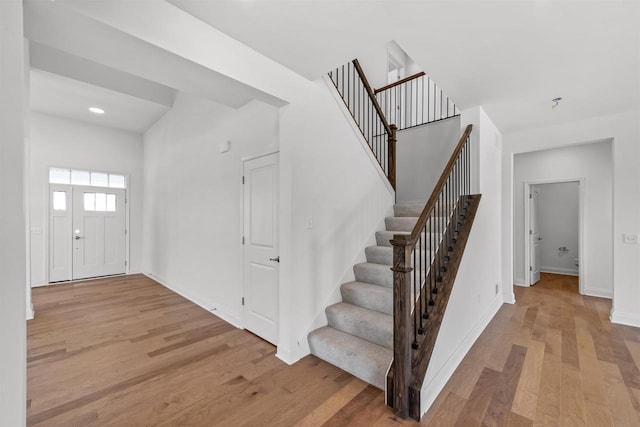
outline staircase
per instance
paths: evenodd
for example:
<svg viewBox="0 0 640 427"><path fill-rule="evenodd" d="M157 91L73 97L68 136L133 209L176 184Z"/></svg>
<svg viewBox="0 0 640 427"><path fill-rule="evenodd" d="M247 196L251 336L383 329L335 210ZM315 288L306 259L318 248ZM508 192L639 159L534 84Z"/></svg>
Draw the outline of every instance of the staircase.
<svg viewBox="0 0 640 427"><path fill-rule="evenodd" d="M376 245L365 249L367 262L354 265L355 281L340 285L342 301L326 308L328 325L311 332L308 337L311 353L386 391L386 401L398 417L421 420L421 390L480 200L482 195L472 195L472 154L470 148L471 125L467 125L425 204L415 205L395 205L394 216L385 219L385 230L376 232ZM396 125L389 123L357 60L328 74L392 187L396 189ZM424 75L418 74L375 91L379 93L404 88L405 97L416 92L415 101L400 102L412 113L412 120L404 122L403 127L418 126L445 118L442 92L427 79L427 98L413 90L414 80ZM446 98L446 116L458 115L457 107Z"/></svg>
<svg viewBox="0 0 640 427"><path fill-rule="evenodd" d="M391 269L393 258L393 249L390 242L394 234L409 234L415 225L425 205L396 205L394 209L395 216L385 218L385 230L376 232L377 245L364 248L367 262L354 265L355 281L341 284L342 301L326 308L328 325L309 333L308 340L312 354L335 365L361 379L383 390L386 379L386 374L393 357L393 273Z"/></svg>

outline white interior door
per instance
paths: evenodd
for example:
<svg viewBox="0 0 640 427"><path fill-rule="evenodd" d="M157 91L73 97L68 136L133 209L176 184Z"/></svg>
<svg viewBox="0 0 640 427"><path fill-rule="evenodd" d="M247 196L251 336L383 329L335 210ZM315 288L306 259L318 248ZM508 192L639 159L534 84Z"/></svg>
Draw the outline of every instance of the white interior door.
<svg viewBox="0 0 640 427"><path fill-rule="evenodd" d="M279 263L278 244L278 182L279 170L277 153L244 162L244 184L243 189L244 203L243 288L243 326L273 344L277 344L278 334L278 298L279 288L278 267Z"/></svg>
<svg viewBox="0 0 640 427"><path fill-rule="evenodd" d="M73 231L72 235L73 253L72 276L73 280L110 275L126 273L126 234L125 199L125 190L120 189L73 186Z"/></svg>
<svg viewBox="0 0 640 427"><path fill-rule="evenodd" d="M530 265L529 269L530 273L530 280L529 284L533 285L540 280L540 246L539 244L541 237L539 232L538 217L539 190L531 186L530 199L530 230L529 234L530 254Z"/></svg>
<svg viewBox="0 0 640 427"><path fill-rule="evenodd" d="M72 197L71 186L67 185L55 185L50 185L49 209L50 213L49 228L49 282L70 281L72 277L71 243Z"/></svg>

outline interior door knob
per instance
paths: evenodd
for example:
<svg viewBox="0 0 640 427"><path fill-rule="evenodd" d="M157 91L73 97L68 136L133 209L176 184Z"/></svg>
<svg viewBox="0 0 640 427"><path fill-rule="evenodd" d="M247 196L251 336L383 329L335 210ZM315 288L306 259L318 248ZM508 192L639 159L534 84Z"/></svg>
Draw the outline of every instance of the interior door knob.
<svg viewBox="0 0 640 427"><path fill-rule="evenodd" d="M79 236L75 236L75 240L85 239L84 238L86 237Z"/></svg>
<svg viewBox="0 0 640 427"><path fill-rule="evenodd" d="M278 256L274 258L269 258L270 261L274 261L279 263L280 261L280 257Z"/></svg>

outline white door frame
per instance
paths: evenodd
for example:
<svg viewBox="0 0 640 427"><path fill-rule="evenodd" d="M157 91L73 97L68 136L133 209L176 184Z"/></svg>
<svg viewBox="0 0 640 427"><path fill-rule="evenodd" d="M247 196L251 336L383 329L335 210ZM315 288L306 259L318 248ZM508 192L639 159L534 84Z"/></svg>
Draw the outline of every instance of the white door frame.
<svg viewBox="0 0 640 427"><path fill-rule="evenodd" d="M240 258L240 270L241 286L240 286L242 298L245 294L244 283L245 285L244 268L244 263L245 259L244 252L244 217L245 213L244 198L244 191L245 189L243 181L244 173L244 166L246 162L270 155L275 154L279 154L279 149L268 150L240 158L240 170L238 179L240 195L240 239L243 243L239 246ZM278 313L280 308L281 275L278 273ZM241 329L245 329L244 309L241 305L240 326ZM280 337L280 325L279 312L278 315L278 337ZM278 237L278 245L281 245L280 234ZM280 198L280 191L278 191L278 198ZM278 206L280 206L280 201L278 201ZM281 234L280 227L278 233Z"/></svg>
<svg viewBox="0 0 640 427"><path fill-rule="evenodd" d="M526 286L531 286L531 275L528 269L530 265L530 244L529 240L530 220L530 199L527 195L531 193L531 186L536 185L575 182L579 182L579 270L579 293L584 294L586 278L584 274L586 270L585 265L585 248L586 244L585 239L584 225L585 221L584 198L585 192L585 178L570 178L568 179L555 179L545 180L525 181L523 194L524 202L524 240L525 244L524 257L524 263L526 282Z"/></svg>
<svg viewBox="0 0 640 427"><path fill-rule="evenodd" d="M130 193L129 189L130 185L130 174L114 171L103 171L90 169L79 167L69 167L57 165L48 165L46 168L45 195L46 200L44 204L45 208L44 218L42 231L45 239L44 250L45 270L44 275L45 279L45 283L31 285L31 287L40 287L50 285L50 232L51 202L51 185L68 185L71 189L73 184L53 184L49 183L49 170L52 168L57 168L75 170L88 170L94 172L112 173L125 176L125 223L127 234L125 237L125 255L126 265L125 274L130 274L130 238L131 234L130 221ZM107 187L94 187L97 188L109 188ZM71 193L71 198L74 196ZM70 200L71 204L74 201Z"/></svg>

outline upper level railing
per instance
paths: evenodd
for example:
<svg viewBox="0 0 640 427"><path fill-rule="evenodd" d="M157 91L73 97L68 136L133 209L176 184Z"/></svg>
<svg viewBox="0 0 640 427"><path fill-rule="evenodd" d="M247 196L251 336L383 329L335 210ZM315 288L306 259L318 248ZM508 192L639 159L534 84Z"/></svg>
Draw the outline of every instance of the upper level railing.
<svg viewBox="0 0 640 427"><path fill-rule="evenodd" d="M394 350L394 361L388 384L388 401L399 416L419 418L420 387L433 349L460 260L480 195L471 196L470 153L469 140L472 126L468 124L411 233L407 235L395 235L391 241L393 246Z"/></svg>
<svg viewBox="0 0 640 427"><path fill-rule="evenodd" d="M458 108L435 82L423 72L421 72L375 90L376 97L387 119L397 125L398 130L405 129L460 115Z"/></svg>
<svg viewBox="0 0 640 427"><path fill-rule="evenodd" d="M334 84L376 158L392 186L394 189L396 182L396 171L395 167L396 151L396 126L389 124L363 71L357 59L356 59L330 72L329 76Z"/></svg>

